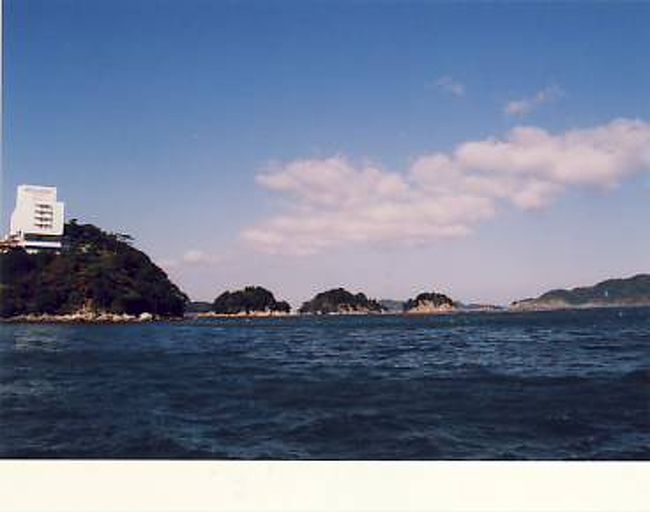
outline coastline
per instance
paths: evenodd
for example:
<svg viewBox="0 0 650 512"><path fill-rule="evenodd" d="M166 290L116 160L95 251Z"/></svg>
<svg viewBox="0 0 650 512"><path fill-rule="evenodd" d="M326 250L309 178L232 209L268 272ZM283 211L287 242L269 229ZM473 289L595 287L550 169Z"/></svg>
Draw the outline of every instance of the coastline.
<svg viewBox="0 0 650 512"><path fill-rule="evenodd" d="M133 324L175 322L191 322L196 320L225 319L274 319L312 317L338 317L342 316L351 317L368 316L385 317L389 316L417 318L431 316L449 316L453 315L537 313L563 311L576 311L600 309L629 309L650 307L650 303L628 304L591 304L579 305L524 307L505 307L501 309L479 309L473 310L449 309L434 311L384 312L341 312L321 314L305 313L253 312L248 313L226 314L208 312L186 314L182 317L163 317L144 313L140 315L117 314L103 313L98 314L88 313L79 313L58 315L52 314L31 314L0 318L0 324L20 323L25 324L93 324L99 325L114 324Z"/></svg>
<svg viewBox="0 0 650 512"><path fill-rule="evenodd" d="M138 315L103 313L96 313L82 312L84 313L60 314L35 314L19 315L0 319L0 323L5 323L56 324L107 324L148 323L162 321L182 320L182 317L159 317L146 312Z"/></svg>
<svg viewBox="0 0 650 512"><path fill-rule="evenodd" d="M572 305L567 303L561 304L557 303L553 304L521 305L510 306L503 310L505 311L514 313L523 312L536 312L553 311L576 310L608 309L627 308L637 308L650 307L650 303L643 303L589 303Z"/></svg>
<svg viewBox="0 0 650 512"><path fill-rule="evenodd" d="M240 318L244 319L257 318L280 318L301 316L297 313L291 313L267 311L252 311L254 312L226 313L205 312L193 314L191 318L209 319L212 318Z"/></svg>

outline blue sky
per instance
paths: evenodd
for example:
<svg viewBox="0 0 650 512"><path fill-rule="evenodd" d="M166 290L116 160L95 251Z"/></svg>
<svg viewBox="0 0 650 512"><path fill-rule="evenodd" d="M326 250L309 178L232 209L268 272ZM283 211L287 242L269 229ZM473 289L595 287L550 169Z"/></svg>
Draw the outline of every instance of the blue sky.
<svg viewBox="0 0 650 512"><path fill-rule="evenodd" d="M18 183L57 185L69 217L95 223L106 229L126 232L195 299L212 299L225 289L252 283L264 285L296 304L322 289L341 285L379 297L404 298L424 290L442 290L463 301L507 302L558 286L572 286L649 270L650 168L647 143L650 117L650 3L241 2L144 0L114 1L6 0L4 12L4 139L2 212L5 231ZM491 176L479 191L458 182L458 176L482 177ZM439 191L443 171L428 158L445 154L445 190ZM468 142L478 143L472 162L459 147ZM493 156L490 141L510 141ZM518 126L535 127L542 135L516 132ZM611 140L615 149L598 151Z"/></svg>

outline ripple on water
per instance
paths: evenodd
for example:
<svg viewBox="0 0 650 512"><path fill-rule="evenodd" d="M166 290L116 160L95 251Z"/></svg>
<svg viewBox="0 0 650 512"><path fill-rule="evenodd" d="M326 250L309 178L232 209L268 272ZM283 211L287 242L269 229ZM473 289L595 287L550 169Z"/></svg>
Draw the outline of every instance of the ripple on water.
<svg viewBox="0 0 650 512"><path fill-rule="evenodd" d="M0 455L19 457L369 459L648 459L650 425L647 350L650 339L650 310L639 308L619 315L612 311L461 315L442 317L336 317L249 321L216 320L187 323L114 326L0 325Z"/></svg>

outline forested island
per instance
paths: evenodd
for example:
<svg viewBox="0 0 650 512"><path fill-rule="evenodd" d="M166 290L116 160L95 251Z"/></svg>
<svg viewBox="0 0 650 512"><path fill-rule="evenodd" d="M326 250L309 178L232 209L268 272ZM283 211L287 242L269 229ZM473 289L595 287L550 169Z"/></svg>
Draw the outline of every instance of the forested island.
<svg viewBox="0 0 650 512"><path fill-rule="evenodd" d="M578 308L611 307L650 306L650 274L639 274L629 278L605 280L593 286L581 287L570 289L558 289L547 292L536 298L531 298L513 302L510 307L511 310L527 311Z"/></svg>
<svg viewBox="0 0 650 512"><path fill-rule="evenodd" d="M54 315L74 321L126 320L139 317L143 319L182 317L188 297L170 281L165 272L153 263L147 255L131 246L132 238L128 235L106 232L91 224L80 224L73 220L65 224L63 243L63 249L60 254L44 252L29 254L21 248L15 248L0 254L0 317L18 317L28 315Z"/></svg>
<svg viewBox="0 0 650 512"><path fill-rule="evenodd" d="M285 301L277 301L271 291L259 286L247 286L242 290L232 291L226 291L217 297L212 304L209 312L202 313L200 316L228 315L272 316L277 315L287 315L291 310L290 304Z"/></svg>
<svg viewBox="0 0 650 512"><path fill-rule="evenodd" d="M314 298L309 301L304 302L298 311L301 314L364 314L379 313L383 312L385 308L377 301L373 299L369 299L364 293L353 294L343 288L337 288L322 292L317 294Z"/></svg>
<svg viewBox="0 0 650 512"><path fill-rule="evenodd" d="M450 298L444 294L433 292L421 293L413 299L409 299L404 303L403 308L404 312L408 314L421 314L442 313L455 311L457 308L455 302Z"/></svg>
<svg viewBox="0 0 650 512"><path fill-rule="evenodd" d="M446 295L435 292L422 293L408 301L386 300L380 301L368 298L365 293L359 292L355 294L343 288L336 288L316 294L311 300L304 302L296 313L302 315L343 315L366 314L432 314L453 312L457 310L457 304ZM291 313L291 306L285 301L277 301L272 292L259 286L249 286L241 290L224 292L216 298L208 309L209 303L192 303L191 307L201 317L226 316L264 316L285 315Z"/></svg>

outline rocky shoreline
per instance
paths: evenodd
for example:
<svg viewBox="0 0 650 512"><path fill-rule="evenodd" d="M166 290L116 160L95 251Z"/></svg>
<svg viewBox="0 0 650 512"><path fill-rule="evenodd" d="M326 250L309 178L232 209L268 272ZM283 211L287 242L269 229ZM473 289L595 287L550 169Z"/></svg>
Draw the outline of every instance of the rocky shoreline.
<svg viewBox="0 0 650 512"><path fill-rule="evenodd" d="M42 314L31 314L0 318L0 323L67 324L135 324L158 322L171 322L192 321L198 319L258 319L308 317L357 316L402 316L409 317L442 316L462 314L509 313L524 313L564 311L598 309L635 308L650 307L650 304L599 304L575 305L531 306L524 307L518 306L487 310L483 309L467 310L460 308L444 307L402 312L345 311L318 314L310 313L260 312L225 314L208 312L186 315L182 317L163 317L145 313L138 315L103 313L77 313L60 315Z"/></svg>
<svg viewBox="0 0 650 512"><path fill-rule="evenodd" d="M1 319L1 323L74 323L107 324L143 323L161 320L172 320L172 318L166 317L159 317L146 312L139 315L118 314L102 312L98 313L92 312L77 312L69 314L33 314L19 315Z"/></svg>
<svg viewBox="0 0 650 512"><path fill-rule="evenodd" d="M452 305L445 304L439 305L435 305L430 302L425 303L421 303L416 306L411 308L404 312L405 315L441 315L455 313L460 312L458 308Z"/></svg>
<svg viewBox="0 0 650 512"><path fill-rule="evenodd" d="M205 312L195 314L192 318L198 318L202 319L211 318L255 318L288 317L300 316L296 313L285 312L279 311L250 311L252 312L227 313Z"/></svg>

